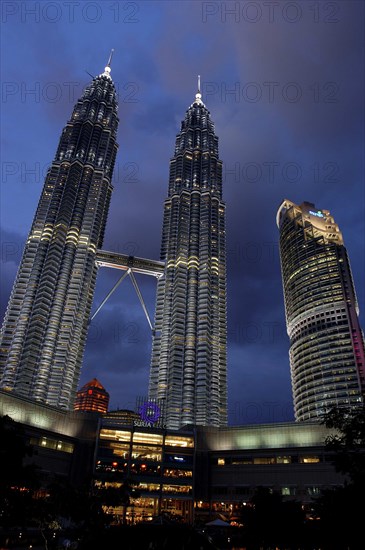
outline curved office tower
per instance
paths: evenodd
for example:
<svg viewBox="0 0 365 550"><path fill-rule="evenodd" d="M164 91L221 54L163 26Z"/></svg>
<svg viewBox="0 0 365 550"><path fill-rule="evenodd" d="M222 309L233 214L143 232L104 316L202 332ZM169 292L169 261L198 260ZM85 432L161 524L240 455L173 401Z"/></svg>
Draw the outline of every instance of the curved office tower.
<svg viewBox="0 0 365 550"><path fill-rule="evenodd" d="M285 199L277 212L277 224L280 231L280 254L285 303L287 331L290 339L290 358L292 387L296 420L301 421L316 419L333 406L354 408L363 402L365 382L364 343L358 319L358 308L350 266L342 235L330 212L326 210L317 210L313 204L305 202L299 206Z"/></svg>
<svg viewBox="0 0 365 550"><path fill-rule="evenodd" d="M55 158L48 171L39 203L26 244L3 324L0 341L0 388L63 409L71 409L78 383L96 277L95 255L97 250L102 244L112 189L111 181L117 150L116 136L118 124L116 91L110 75L110 59L104 72L93 80L75 106L71 118L63 130Z"/></svg>
<svg viewBox="0 0 365 550"><path fill-rule="evenodd" d="M226 342L227 338L226 309L225 205L222 199L222 164L219 159L218 141L209 112L202 101L199 88L195 100L187 111L179 133L176 138L175 153L170 162L170 170L168 196L165 201L161 253L161 259L166 262L165 274L158 282L157 297L149 390L149 398L162 400L166 426L171 429L177 429L187 424L221 426L227 423Z"/></svg>

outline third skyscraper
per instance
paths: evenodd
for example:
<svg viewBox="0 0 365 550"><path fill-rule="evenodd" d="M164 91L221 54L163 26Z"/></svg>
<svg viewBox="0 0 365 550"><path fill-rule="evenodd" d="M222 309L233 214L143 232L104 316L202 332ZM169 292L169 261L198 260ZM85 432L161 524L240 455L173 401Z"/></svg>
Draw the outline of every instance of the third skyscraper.
<svg viewBox="0 0 365 550"><path fill-rule="evenodd" d="M333 406L353 409L362 404L365 390L365 374L364 341L358 318L359 310L349 260L340 229L328 210L318 210L313 203L304 202L299 206L288 200L284 200L277 213L277 223L280 233L280 249L287 329L290 340L290 362L295 415L298 421L318 419Z"/></svg>

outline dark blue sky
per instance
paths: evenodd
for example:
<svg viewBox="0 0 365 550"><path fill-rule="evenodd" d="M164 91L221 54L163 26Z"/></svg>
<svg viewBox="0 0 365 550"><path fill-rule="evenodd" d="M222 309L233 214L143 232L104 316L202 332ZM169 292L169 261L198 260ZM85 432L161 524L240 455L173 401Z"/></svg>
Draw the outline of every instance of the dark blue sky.
<svg viewBox="0 0 365 550"><path fill-rule="evenodd" d="M22 251L40 195L47 166L54 157L60 133L90 76L102 72L111 48L115 49L111 75L118 88L120 105L119 150L104 248L144 257L159 258L163 205L167 190L169 162L180 123L195 94L197 74L201 74L203 99L211 112L220 141L220 156L224 163L224 196L227 206L229 423L235 424L293 420L288 351L275 219L277 208L284 197L299 203L305 200L330 211L341 228L349 253L364 327L364 3L360 1L311 2L307 1L279 2L157 2L153 1L123 2L2 2L2 32L1 69L2 83L1 278L1 319L4 313ZM130 282L126 280L91 324L80 385L96 375L111 394L111 407L134 408L136 396L147 394L151 343L150 330ZM99 272L94 310L120 275L105 268ZM155 280L138 278L151 315L154 310Z"/></svg>

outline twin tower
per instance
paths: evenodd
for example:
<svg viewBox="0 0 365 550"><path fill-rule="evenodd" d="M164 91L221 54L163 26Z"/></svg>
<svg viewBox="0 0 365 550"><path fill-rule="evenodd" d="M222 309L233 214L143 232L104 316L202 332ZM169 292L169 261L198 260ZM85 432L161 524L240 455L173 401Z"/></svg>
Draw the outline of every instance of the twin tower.
<svg viewBox="0 0 365 550"><path fill-rule="evenodd" d="M8 305L0 337L0 389L65 410L72 409L80 374L98 268L111 255L101 250L113 187L112 177L117 151L118 105L109 62L103 73L94 78L74 107L71 117L63 130L55 157L48 172ZM176 140L174 156L171 160L168 193L164 207L160 270L158 282L149 389L149 396L162 402L166 426L172 430L187 425L224 426L227 422L227 341L225 205L222 199L222 163L219 159L218 141L209 112L202 100L199 87L194 101L188 109ZM311 220L300 222L296 205L283 201L278 222L285 236L281 247L288 330L291 341L291 368L297 420L313 419L331 404L357 404L361 402L364 388L364 345L356 313L356 300L348 261L342 241L329 245L310 230ZM300 254L289 244L298 242L298 234L302 235L305 251ZM332 335L329 350L322 352L327 333ZM310 292L311 300L307 301L305 280L313 282ZM340 344L339 352L334 363L330 354ZM316 210L314 221L329 215ZM326 259L331 252L332 264ZM314 269L305 269L308 262ZM322 288L327 291L321 300Z"/></svg>

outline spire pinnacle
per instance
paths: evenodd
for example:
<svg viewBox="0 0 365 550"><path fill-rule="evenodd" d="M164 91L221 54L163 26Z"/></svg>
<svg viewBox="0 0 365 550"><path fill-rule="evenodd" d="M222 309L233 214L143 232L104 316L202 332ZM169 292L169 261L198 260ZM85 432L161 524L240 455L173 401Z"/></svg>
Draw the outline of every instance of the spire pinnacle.
<svg viewBox="0 0 365 550"><path fill-rule="evenodd" d="M197 92L195 96L195 103L202 104L203 104L201 97L202 97L201 92L200 74L199 76L198 74L198 88Z"/></svg>
<svg viewBox="0 0 365 550"><path fill-rule="evenodd" d="M111 63L114 51L114 49L111 49L110 55L107 63L107 67L111 68Z"/></svg>
<svg viewBox="0 0 365 550"><path fill-rule="evenodd" d="M111 49L111 50L107 64L104 70L103 76L108 76L110 79L111 67L111 63L114 51L114 49Z"/></svg>

